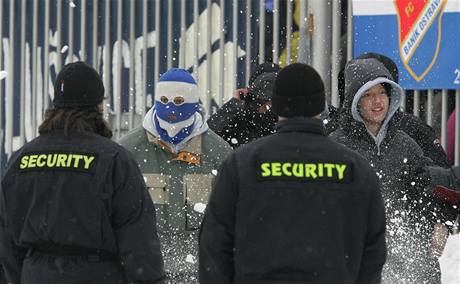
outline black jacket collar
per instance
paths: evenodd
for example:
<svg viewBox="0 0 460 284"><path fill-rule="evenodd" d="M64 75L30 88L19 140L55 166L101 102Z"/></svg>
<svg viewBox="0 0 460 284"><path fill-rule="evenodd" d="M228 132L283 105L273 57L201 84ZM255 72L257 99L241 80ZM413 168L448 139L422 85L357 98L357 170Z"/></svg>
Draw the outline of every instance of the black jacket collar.
<svg viewBox="0 0 460 284"><path fill-rule="evenodd" d="M296 117L294 118L290 118L286 120L281 121L276 124L275 128L277 133L290 132L306 132L318 134L326 136L325 129L323 123L320 119L312 118Z"/></svg>

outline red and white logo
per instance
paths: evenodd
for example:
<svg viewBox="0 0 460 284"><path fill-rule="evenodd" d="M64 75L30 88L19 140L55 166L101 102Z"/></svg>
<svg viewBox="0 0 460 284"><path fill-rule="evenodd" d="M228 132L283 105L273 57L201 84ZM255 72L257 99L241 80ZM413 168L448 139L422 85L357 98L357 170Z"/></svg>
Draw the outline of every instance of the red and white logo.
<svg viewBox="0 0 460 284"><path fill-rule="evenodd" d="M398 19L400 56L404 65L413 78L418 81L422 80L424 76L428 73L435 62L440 49L442 25L442 15L447 0L394 0Z"/></svg>

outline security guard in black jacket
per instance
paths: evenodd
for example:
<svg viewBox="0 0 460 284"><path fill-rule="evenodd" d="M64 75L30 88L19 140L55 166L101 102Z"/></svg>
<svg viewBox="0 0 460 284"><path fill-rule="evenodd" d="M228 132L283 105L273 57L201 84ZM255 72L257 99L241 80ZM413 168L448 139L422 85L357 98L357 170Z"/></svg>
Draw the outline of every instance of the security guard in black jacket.
<svg viewBox="0 0 460 284"><path fill-rule="evenodd" d="M380 191L380 183L376 174L361 156L326 137L322 121L318 119L325 106L324 86L318 73L308 65L296 63L281 70L274 84L273 109L279 118L275 133L236 149L222 165L218 172L202 226L200 238L199 273L200 283L379 283L382 267L386 258L384 206Z"/></svg>
<svg viewBox="0 0 460 284"><path fill-rule="evenodd" d="M54 87L54 109L49 110L39 129L40 136L26 144L11 157L1 182L0 201L0 258L8 283L163 283L163 262L156 230L155 211L141 174L134 160L126 150L109 139L112 134L102 116L102 106L104 88L98 73L88 65L82 62L67 64L58 75Z"/></svg>

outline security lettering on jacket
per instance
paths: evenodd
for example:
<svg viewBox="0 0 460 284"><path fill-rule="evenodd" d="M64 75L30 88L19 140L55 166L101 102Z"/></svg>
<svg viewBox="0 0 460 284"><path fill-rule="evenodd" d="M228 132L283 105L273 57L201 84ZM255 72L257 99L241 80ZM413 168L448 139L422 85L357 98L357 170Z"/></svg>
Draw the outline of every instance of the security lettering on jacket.
<svg viewBox="0 0 460 284"><path fill-rule="evenodd" d="M280 121L274 134L259 139L235 150L218 170L207 206L200 233L200 283L267 283L269 279L274 283L380 283L380 274L386 257L384 204L380 191L380 180L367 161L356 153L325 136L323 122L319 119L298 117Z"/></svg>
<svg viewBox="0 0 460 284"><path fill-rule="evenodd" d="M307 181L309 180L314 181L325 181L345 183L350 182L351 170L351 166L345 163L333 162L323 162L301 161L271 161L273 162L260 161L258 163L259 175L259 179L274 178L278 178Z"/></svg>
<svg viewBox="0 0 460 284"><path fill-rule="evenodd" d="M95 154L86 153L64 152L55 153L49 152L36 152L32 153L27 153L22 155L20 159L19 167L20 171L34 170L57 169L77 170L86 172L90 172L94 168L97 159Z"/></svg>

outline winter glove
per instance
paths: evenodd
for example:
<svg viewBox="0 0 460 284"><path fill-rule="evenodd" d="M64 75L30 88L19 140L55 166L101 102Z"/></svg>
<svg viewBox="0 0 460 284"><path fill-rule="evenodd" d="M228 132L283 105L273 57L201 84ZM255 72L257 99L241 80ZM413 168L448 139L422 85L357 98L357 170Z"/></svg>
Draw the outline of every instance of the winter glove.
<svg viewBox="0 0 460 284"><path fill-rule="evenodd" d="M439 167L426 167L427 170L431 177L431 185L432 195L441 200L452 205L460 205L460 167L458 166L446 169Z"/></svg>

